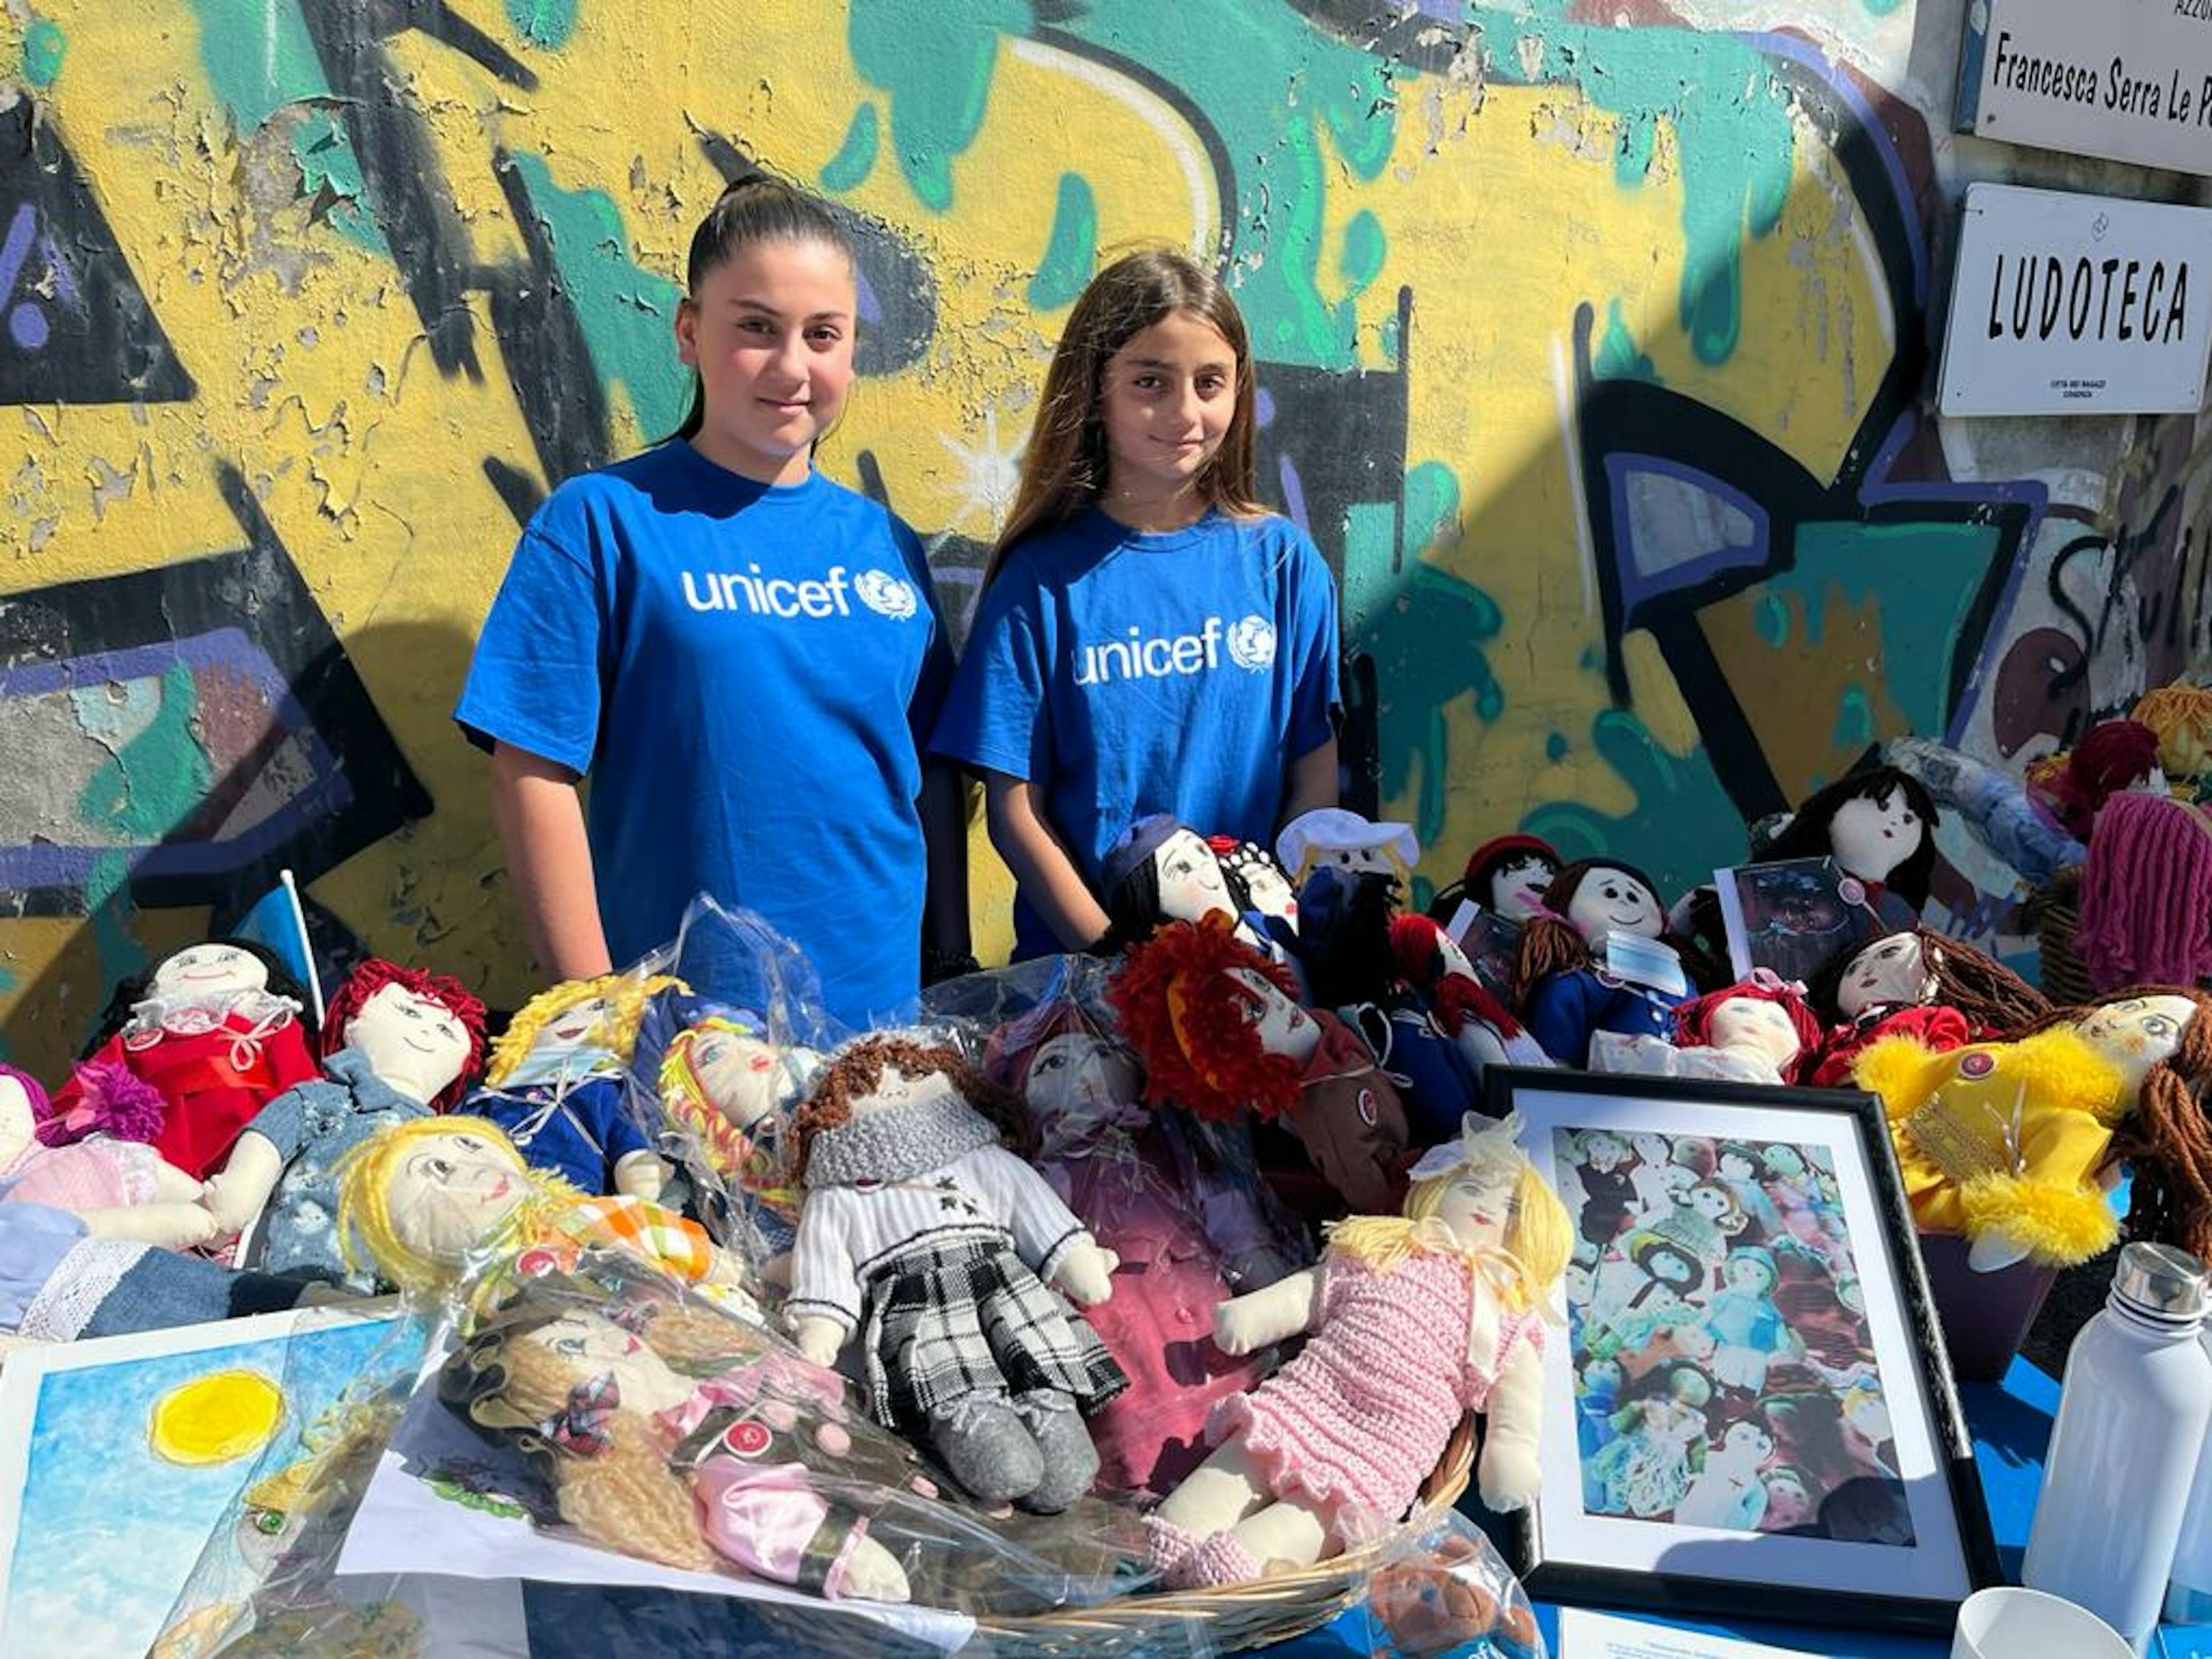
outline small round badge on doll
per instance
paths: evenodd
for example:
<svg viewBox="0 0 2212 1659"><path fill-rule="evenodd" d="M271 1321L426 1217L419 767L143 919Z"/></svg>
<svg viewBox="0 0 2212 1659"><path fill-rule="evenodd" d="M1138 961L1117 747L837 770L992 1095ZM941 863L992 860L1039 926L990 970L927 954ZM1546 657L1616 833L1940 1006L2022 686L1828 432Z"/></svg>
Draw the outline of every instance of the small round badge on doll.
<svg viewBox="0 0 2212 1659"><path fill-rule="evenodd" d="M1254 1392L1220 1401L1209 1431L1218 1450L1147 1518L1155 1564L1169 1583L1181 1587L1249 1582L1279 1563L1299 1568L1373 1539L1407 1511L1468 1408L1488 1413L1476 1480L1485 1503L1501 1512L1527 1506L1538 1491L1543 1320L1572 1243L1566 1212L1517 1146L1518 1118L1495 1123L1469 1118L1459 1139L1420 1160L1402 1217L1361 1217L1333 1228L1322 1266L1219 1306L1216 1340L1231 1353L1310 1332L1302 1353Z"/></svg>
<svg viewBox="0 0 2212 1659"><path fill-rule="evenodd" d="M1013 1105L953 1048L908 1036L876 1035L839 1050L816 1079L801 1117L799 1169L805 1188L785 1317L802 1352L823 1364L857 1331L869 1409L877 1420L935 1449L958 1482L979 1499L1055 1514L1087 1492L1098 1468L1097 1453L1081 1419L1126 1389L1127 1379L1092 1330L1049 1285L1082 1306L1108 1301L1115 1263L1037 1172L1000 1145L1000 1129L970 1103L988 1103L1011 1122Z"/></svg>
<svg viewBox="0 0 2212 1659"><path fill-rule="evenodd" d="M2021 1033L2051 1012L2044 996L2008 969L1972 946L1925 928L1910 927L1846 947L1815 976L1809 995L1815 1014L1828 1025L1818 1055L1803 1079L1816 1087L1849 1086L1856 1058L1878 1037L1909 1035L1935 1051Z"/></svg>

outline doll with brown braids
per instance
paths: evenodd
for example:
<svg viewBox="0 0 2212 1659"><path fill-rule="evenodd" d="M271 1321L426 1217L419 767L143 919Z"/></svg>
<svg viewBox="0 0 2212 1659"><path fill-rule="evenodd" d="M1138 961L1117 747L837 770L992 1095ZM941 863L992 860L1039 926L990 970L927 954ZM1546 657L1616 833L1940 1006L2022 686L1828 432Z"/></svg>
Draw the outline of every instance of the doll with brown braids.
<svg viewBox="0 0 2212 1659"><path fill-rule="evenodd" d="M1816 976L1810 993L1814 1010L1828 1029L1816 1060L1807 1068L1803 1081L1814 1087L1849 1087L1857 1057L1879 1037L1911 1036L1936 1053L2019 1035L2051 1012L2051 1004L2034 988L1978 949L1924 927L1913 927L1847 946Z"/></svg>
<svg viewBox="0 0 2212 1659"><path fill-rule="evenodd" d="M920 1474L902 1448L849 1419L839 1378L775 1343L761 1328L639 1291L612 1300L597 1287L554 1276L525 1282L447 1362L438 1382L441 1401L489 1441L516 1448L552 1485L559 1516L595 1544L677 1568L706 1572L725 1561L754 1576L837 1598L908 1601L908 1582L897 1559L869 1534L872 1517L851 1497L861 1481L885 1478L894 1485Z"/></svg>
<svg viewBox="0 0 2212 1659"><path fill-rule="evenodd" d="M1689 991L1673 941L1666 939L1666 910L1650 878L1632 866L1610 860L1591 858L1566 865L1545 891L1545 914L1524 923L1514 985L1515 997L1530 1033L1553 1060L1566 1066L1585 1067L1593 1036L1600 1031L1666 1038L1673 1030L1674 1012ZM1670 984L1652 983L1624 974L1615 942L1642 942L1676 955Z"/></svg>

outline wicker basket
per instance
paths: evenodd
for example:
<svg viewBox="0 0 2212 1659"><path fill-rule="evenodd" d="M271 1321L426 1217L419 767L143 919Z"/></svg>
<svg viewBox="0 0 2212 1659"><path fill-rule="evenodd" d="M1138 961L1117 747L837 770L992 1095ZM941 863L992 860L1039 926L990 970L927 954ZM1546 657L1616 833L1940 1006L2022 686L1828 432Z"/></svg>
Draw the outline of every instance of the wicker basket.
<svg viewBox="0 0 2212 1659"><path fill-rule="evenodd" d="M1024 1617L979 1617L975 1636L961 1653L997 1659L1109 1659L1109 1656L1176 1652L1173 1632L1189 1626L1193 1636L1182 1646L1193 1654L1224 1653L1282 1642L1325 1623L1358 1599L1369 1574L1382 1563L1392 1539L1386 1538L1295 1572L1237 1585L1124 1597L1093 1606ZM1418 1533L1433 1526L1450 1510L1468 1486L1474 1459L1475 1431L1469 1418L1455 1432L1406 1525Z"/></svg>
<svg viewBox="0 0 2212 1659"><path fill-rule="evenodd" d="M2079 923L2080 867L2061 871L2029 900L2026 913L2036 928L2039 940L2040 989L2054 1006L2067 1006L2087 1004L2095 995L2087 969L2074 950Z"/></svg>

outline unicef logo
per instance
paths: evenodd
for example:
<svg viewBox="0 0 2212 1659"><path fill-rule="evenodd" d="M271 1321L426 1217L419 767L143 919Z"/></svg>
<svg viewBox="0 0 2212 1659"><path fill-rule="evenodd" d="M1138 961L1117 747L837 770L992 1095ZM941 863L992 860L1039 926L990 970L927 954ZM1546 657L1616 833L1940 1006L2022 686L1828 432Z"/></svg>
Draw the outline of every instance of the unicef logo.
<svg viewBox="0 0 2212 1659"><path fill-rule="evenodd" d="M1248 616L1231 627L1225 639L1231 659L1243 669L1256 672L1267 668L1274 661L1277 647L1277 632L1272 623L1255 614Z"/></svg>
<svg viewBox="0 0 2212 1659"><path fill-rule="evenodd" d="M920 601L913 586L907 581L877 568L860 573L854 579L854 592L862 603L882 616L895 620L905 620L917 614Z"/></svg>

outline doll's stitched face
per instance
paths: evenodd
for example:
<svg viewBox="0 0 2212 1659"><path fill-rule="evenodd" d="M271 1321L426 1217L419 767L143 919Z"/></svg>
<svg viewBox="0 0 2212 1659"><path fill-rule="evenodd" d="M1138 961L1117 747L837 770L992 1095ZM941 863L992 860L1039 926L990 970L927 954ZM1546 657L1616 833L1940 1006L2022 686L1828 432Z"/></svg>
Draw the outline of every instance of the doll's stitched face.
<svg viewBox="0 0 2212 1659"><path fill-rule="evenodd" d="M870 1094L854 1097L851 1104L855 1116L880 1113L933 1103L957 1094L952 1079L942 1072L933 1072L910 1078L896 1065L884 1066L879 1081Z"/></svg>
<svg viewBox="0 0 2212 1659"><path fill-rule="evenodd" d="M1314 1018L1261 974L1245 968L1231 968L1227 971L1249 994L1237 999L1238 1006L1248 1024L1255 1027L1261 1048L1267 1053L1302 1057L1310 1052L1317 1030Z"/></svg>
<svg viewBox="0 0 2212 1659"><path fill-rule="evenodd" d="M1732 1465L1753 1468L1763 1463L1773 1450L1772 1437L1762 1424L1750 1419L1741 1419L1730 1424L1724 1434L1722 1449Z"/></svg>
<svg viewBox="0 0 2212 1659"><path fill-rule="evenodd" d="M1936 996L1938 988L1917 934L1899 932L1874 941L1851 958L1840 977L1837 993L1838 1006L1845 1017L1855 1018L1872 1008L1926 1005Z"/></svg>
<svg viewBox="0 0 2212 1659"><path fill-rule="evenodd" d="M1141 1127L1147 1115L1139 1099L1139 1075L1134 1058L1124 1048L1087 1032L1063 1032L1041 1045L1030 1065L1024 1087L1024 1097L1048 1146L1068 1147L1089 1144L1103 1129Z"/></svg>
<svg viewBox="0 0 2212 1659"><path fill-rule="evenodd" d="M694 1078L706 1097L726 1121L741 1130L750 1130L777 1107L786 1078L776 1051L771 1045L730 1026L726 1021L696 1028L688 1051Z"/></svg>
<svg viewBox="0 0 2212 1659"><path fill-rule="evenodd" d="M1737 1208L1735 1197L1726 1188L1711 1181L1693 1184L1688 1194L1690 1206L1710 1219L1717 1222Z"/></svg>
<svg viewBox="0 0 2212 1659"><path fill-rule="evenodd" d="M1738 1149L1726 1149L1720 1153L1717 1166L1718 1172L1723 1177L1733 1181L1744 1181L1751 1179L1754 1173L1753 1164L1747 1154Z"/></svg>
<svg viewBox="0 0 2212 1659"><path fill-rule="evenodd" d="M262 961L249 951L219 943L203 943L179 951L161 963L150 982L151 992L161 996L212 998L267 988L267 968Z"/></svg>
<svg viewBox="0 0 2212 1659"><path fill-rule="evenodd" d="M1812 1516L1812 1500L1802 1477L1792 1471L1778 1469L1768 1474L1765 1481L1768 1501L1760 1523L1763 1529L1787 1529L1804 1524Z"/></svg>
<svg viewBox="0 0 2212 1659"><path fill-rule="evenodd" d="M1211 913L1233 914L1227 887L1218 860L1212 848L1193 831L1181 828L1170 834L1153 854L1161 914L1171 919L1196 921Z"/></svg>
<svg viewBox="0 0 2212 1659"><path fill-rule="evenodd" d="M582 1045L592 1038L601 1023L612 1012L611 1005L605 997L594 995L573 1005L546 1022L540 1030L533 1046L539 1048L568 1048Z"/></svg>
<svg viewBox="0 0 2212 1659"><path fill-rule="evenodd" d="M1371 872L1395 874L1388 854L1381 846L1325 848L1318 851L1315 860L1316 868L1322 864L1334 865L1348 875L1357 875Z"/></svg>
<svg viewBox="0 0 2212 1659"><path fill-rule="evenodd" d="M1708 1025L1710 1044L1715 1048L1748 1049L1771 1061L1778 1071L1793 1063L1801 1053L1797 1030L1784 1006L1769 1000L1752 997L1732 997L1720 1003L1713 1011Z"/></svg>
<svg viewBox="0 0 2212 1659"><path fill-rule="evenodd" d="M1592 1395L1616 1395L1624 1382L1624 1374L1618 1362L1611 1359L1596 1359L1586 1365L1583 1373L1583 1382L1585 1393Z"/></svg>
<svg viewBox="0 0 2212 1659"><path fill-rule="evenodd" d="M1829 822L1829 840L1834 857L1843 869L1863 881L1882 882L1917 851L1925 829L1901 789L1894 787L1879 799L1856 796L1838 808Z"/></svg>
<svg viewBox="0 0 2212 1659"><path fill-rule="evenodd" d="M402 1094L427 1103L459 1077L470 1052L470 1038L460 1021L440 1001L418 994L397 981L382 986L367 1000L343 1031L346 1045L362 1052L378 1077Z"/></svg>
<svg viewBox="0 0 2212 1659"><path fill-rule="evenodd" d="M1644 1260L1645 1270L1650 1276L1661 1283L1674 1286L1688 1285L1699 1277L1698 1265L1687 1255L1672 1246L1663 1246L1647 1252Z"/></svg>
<svg viewBox="0 0 2212 1659"><path fill-rule="evenodd" d="M561 1358L564 1369L590 1376L611 1375L619 1387L622 1408L658 1413L682 1404L690 1395L690 1387L646 1343L606 1317L580 1307L521 1336L520 1341L547 1348Z"/></svg>
<svg viewBox="0 0 2212 1659"><path fill-rule="evenodd" d="M440 1261L456 1261L518 1206L531 1191L526 1170L518 1157L507 1148L471 1132L457 1130L422 1136L410 1144L391 1178L388 1202L395 1229L405 1242L425 1255Z"/></svg>
<svg viewBox="0 0 2212 1659"><path fill-rule="evenodd" d="M1558 874L1559 867L1553 861L1534 854L1523 854L1495 868L1489 877L1486 893L1477 896L1480 901L1497 915L1515 921L1526 921L1540 909L1543 895Z"/></svg>
<svg viewBox="0 0 2212 1659"><path fill-rule="evenodd" d="M1467 1247L1495 1245L1502 1241L1511 1216L1516 1172L1509 1165L1502 1164L1476 1168L1463 1168L1455 1175L1438 1200L1436 1215L1459 1241Z"/></svg>
<svg viewBox="0 0 2212 1659"><path fill-rule="evenodd" d="M1729 1288L1756 1294L1771 1290L1775 1281L1775 1272L1755 1255L1738 1255L1730 1257L1723 1269L1723 1277Z"/></svg>
<svg viewBox="0 0 2212 1659"><path fill-rule="evenodd" d="M1444 977L1460 975L1480 982L1470 957L1448 933L1439 927L1431 936L1436 940L1440 961L1440 975Z"/></svg>
<svg viewBox="0 0 2212 1659"><path fill-rule="evenodd" d="M1273 859L1255 851L1238 861L1237 870L1243 882L1254 908L1264 915L1287 917L1296 914L1295 895L1287 879Z"/></svg>
<svg viewBox="0 0 2212 1659"><path fill-rule="evenodd" d="M1602 1172L1608 1172L1623 1162L1629 1154L1629 1149L1620 1139L1608 1133L1600 1132L1590 1134L1584 1142L1583 1155L1587 1164Z"/></svg>
<svg viewBox="0 0 2212 1659"><path fill-rule="evenodd" d="M2083 1039L2124 1072L2130 1096L2138 1091L2149 1070L2172 1058L2199 1008L2192 1000L2173 994L2125 999L2096 1010L2076 1028Z"/></svg>
<svg viewBox="0 0 2212 1659"><path fill-rule="evenodd" d="M1657 1165L1665 1164L1669 1157L1670 1148L1665 1135L1652 1132L1639 1132L1631 1135L1631 1146L1637 1157L1646 1164Z"/></svg>
<svg viewBox="0 0 2212 1659"><path fill-rule="evenodd" d="M1663 913L1656 897L1643 883L1620 871L1600 866L1585 872L1568 905L1566 919L1593 948L1599 946L1607 933L1615 932L1655 939L1663 932Z"/></svg>

